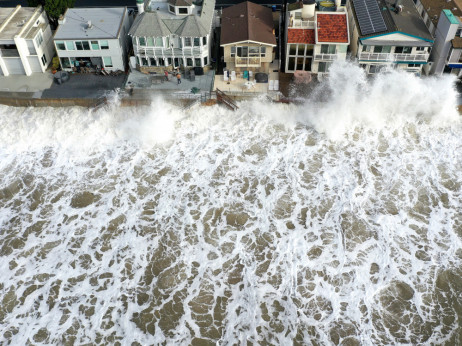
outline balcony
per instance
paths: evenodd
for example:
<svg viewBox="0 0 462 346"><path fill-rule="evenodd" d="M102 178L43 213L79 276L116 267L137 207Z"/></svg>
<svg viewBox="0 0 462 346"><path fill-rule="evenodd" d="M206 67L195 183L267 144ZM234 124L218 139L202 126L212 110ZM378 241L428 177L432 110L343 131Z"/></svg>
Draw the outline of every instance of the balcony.
<svg viewBox="0 0 462 346"><path fill-rule="evenodd" d="M206 46L196 47L170 48L154 47L149 47L137 46L135 49L135 53L138 54L145 55L149 57L160 56L168 57L175 56L179 56L192 57L200 55L205 51L204 47Z"/></svg>
<svg viewBox="0 0 462 346"><path fill-rule="evenodd" d="M260 57L236 57L235 59L235 63L236 67L260 67L261 63L261 61Z"/></svg>
<svg viewBox="0 0 462 346"><path fill-rule="evenodd" d="M380 53L360 52L359 55L359 60L377 61L386 62L386 61L393 62L399 61L414 62L427 62L429 57L429 53L413 54L404 54L384 53Z"/></svg>
<svg viewBox="0 0 462 346"><path fill-rule="evenodd" d="M312 20L292 19L289 25L289 28L304 29L315 29L316 25L316 22Z"/></svg>
<svg viewBox="0 0 462 346"><path fill-rule="evenodd" d="M314 60L317 61L333 61L338 59L338 55L337 54L333 54L321 53L319 54L314 54Z"/></svg>

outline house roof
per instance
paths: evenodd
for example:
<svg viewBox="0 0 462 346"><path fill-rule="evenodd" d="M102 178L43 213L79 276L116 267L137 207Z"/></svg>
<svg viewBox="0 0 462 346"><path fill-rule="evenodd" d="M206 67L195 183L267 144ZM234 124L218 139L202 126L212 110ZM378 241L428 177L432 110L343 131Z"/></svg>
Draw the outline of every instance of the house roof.
<svg viewBox="0 0 462 346"><path fill-rule="evenodd" d="M287 43L292 43L311 44L315 44L315 30L313 29L288 29L288 32Z"/></svg>
<svg viewBox="0 0 462 346"><path fill-rule="evenodd" d="M68 39L99 38L117 38L120 34L119 29L127 12L127 7L115 7L113 8L69 8L64 15L65 21L64 23L59 25L54 37L55 40ZM91 28L88 28L88 21L92 24Z"/></svg>
<svg viewBox="0 0 462 346"><path fill-rule="evenodd" d="M271 9L248 1L223 9L222 16L221 45L224 45L236 42L251 41L263 43L271 45L276 45L276 39L273 33L273 21Z"/></svg>
<svg viewBox="0 0 462 346"><path fill-rule="evenodd" d="M11 40L22 31L24 27L37 11L41 13L42 12L41 8L29 7L22 7L19 5L14 8L0 8L0 39L6 39ZM34 23L29 23L28 26L30 26Z"/></svg>
<svg viewBox="0 0 462 346"><path fill-rule="evenodd" d="M399 14L394 10L395 0L369 0L372 1L377 1L378 5L387 28L385 31L375 33L367 35L363 35L359 26L355 11L354 10L354 4L352 1L351 3L353 10L355 20L359 29L360 39L365 38L384 35L397 32L422 39L429 42L433 42L433 38L423 20L417 10L412 0L400 0L400 5L404 6L403 9Z"/></svg>
<svg viewBox="0 0 462 346"><path fill-rule="evenodd" d="M439 17L443 9L449 9L457 18L458 16L462 23L462 13L460 4L460 0L454 1L456 0L420 0L423 7L427 13L429 17L435 26L437 25Z"/></svg>
<svg viewBox="0 0 462 346"><path fill-rule="evenodd" d="M348 26L346 13L328 12L323 13L321 12L316 12L317 30L317 42L324 42L345 43L349 42Z"/></svg>
<svg viewBox="0 0 462 346"><path fill-rule="evenodd" d="M197 6L197 15L176 15L169 13L167 9L162 7L162 3L156 3L157 9L151 12L144 12L137 17L130 30L128 35L139 37L165 37L174 34L183 37L202 37L208 35L210 31L214 14L215 0L203 0L202 6ZM171 0L177 3L183 0Z"/></svg>

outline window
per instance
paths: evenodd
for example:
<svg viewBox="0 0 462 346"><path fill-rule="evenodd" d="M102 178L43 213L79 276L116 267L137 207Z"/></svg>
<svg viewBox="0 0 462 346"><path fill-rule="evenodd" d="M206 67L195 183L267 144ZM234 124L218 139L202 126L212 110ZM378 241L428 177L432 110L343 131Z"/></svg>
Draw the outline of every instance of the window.
<svg viewBox="0 0 462 346"><path fill-rule="evenodd" d="M456 35L454 36L460 37L462 33L462 29L460 28L456 31Z"/></svg>
<svg viewBox="0 0 462 346"><path fill-rule="evenodd" d="M141 59L142 61L142 65L144 66L148 66L148 63L147 58L143 58Z"/></svg>
<svg viewBox="0 0 462 346"><path fill-rule="evenodd" d="M186 66L191 67L193 66L193 62L192 58L186 58Z"/></svg>
<svg viewBox="0 0 462 346"><path fill-rule="evenodd" d="M303 70L304 60L304 58L302 57L298 57L296 60L296 70Z"/></svg>
<svg viewBox="0 0 462 346"><path fill-rule="evenodd" d="M407 54L411 53L412 49L412 47L396 47L395 49L395 53L399 54L403 53L401 54Z"/></svg>
<svg viewBox="0 0 462 346"><path fill-rule="evenodd" d="M334 45L322 44L321 47L321 53L324 54L335 54L336 52L336 46Z"/></svg>
<svg viewBox="0 0 462 346"><path fill-rule="evenodd" d="M411 68L417 68L421 66L418 64L408 64L408 67Z"/></svg>
<svg viewBox="0 0 462 346"><path fill-rule="evenodd" d="M200 38L194 38L194 46L196 47L200 46Z"/></svg>
<svg viewBox="0 0 462 346"><path fill-rule="evenodd" d="M301 12L295 12L295 19L301 19L302 17Z"/></svg>
<svg viewBox="0 0 462 346"><path fill-rule="evenodd" d="M74 43L73 41L66 41L65 44L66 42L66 46L67 50L75 50Z"/></svg>
<svg viewBox="0 0 462 346"><path fill-rule="evenodd" d="M44 54L41 58L42 64L45 65L46 65L47 61L46 57Z"/></svg>
<svg viewBox="0 0 462 346"><path fill-rule="evenodd" d="M99 42L100 44L100 46L102 50L106 50L109 49L108 41L107 40L103 40Z"/></svg>
<svg viewBox="0 0 462 346"><path fill-rule="evenodd" d="M100 49L98 41L91 41L91 46L92 50L98 50Z"/></svg>
<svg viewBox="0 0 462 346"><path fill-rule="evenodd" d="M294 57L290 57L288 60L288 71L294 71L295 69L295 59Z"/></svg>
<svg viewBox="0 0 462 346"><path fill-rule="evenodd" d="M231 48L231 57L235 57L236 53L236 48L237 47L233 46Z"/></svg>
<svg viewBox="0 0 462 346"><path fill-rule="evenodd" d="M178 13L181 14L188 14L188 9L183 7L183 8L181 7L179 8L178 9Z"/></svg>
<svg viewBox="0 0 462 346"><path fill-rule="evenodd" d="M297 45L295 44L291 44L289 48L289 55L296 55L297 47Z"/></svg>
<svg viewBox="0 0 462 346"><path fill-rule="evenodd" d="M57 50L66 50L65 45L63 41L57 41L55 42Z"/></svg>
<svg viewBox="0 0 462 346"><path fill-rule="evenodd" d="M248 47L244 46L246 47L237 47L237 56L240 57L248 57Z"/></svg>
<svg viewBox="0 0 462 346"><path fill-rule="evenodd" d="M62 58L60 59L61 65L61 67L64 68L70 68L71 66L69 59L70 58Z"/></svg>
<svg viewBox="0 0 462 346"><path fill-rule="evenodd" d="M142 46L146 46L146 41L144 37L139 37L139 45Z"/></svg>
<svg viewBox="0 0 462 346"><path fill-rule="evenodd" d="M265 56L266 54L266 47L260 47L261 56Z"/></svg>
<svg viewBox="0 0 462 346"><path fill-rule="evenodd" d="M154 45L154 38L152 37L147 37L147 46L153 47Z"/></svg>
<svg viewBox="0 0 462 346"><path fill-rule="evenodd" d="M390 53L391 51L391 46L373 46L373 52L376 53Z"/></svg>
<svg viewBox="0 0 462 346"><path fill-rule="evenodd" d="M258 56L260 55L259 48L260 47L250 46L249 49L249 56L254 57Z"/></svg>
<svg viewBox="0 0 462 346"><path fill-rule="evenodd" d="M373 74L378 73L385 67L382 65L371 65L369 69L369 73Z"/></svg>
<svg viewBox="0 0 462 346"><path fill-rule="evenodd" d="M43 36L41 32L38 32L40 33L36 36L35 41L37 47L39 47L43 42Z"/></svg>
<svg viewBox="0 0 462 346"><path fill-rule="evenodd" d="M329 62L319 62L318 71L319 73L323 73L327 72L330 67L330 65L333 63Z"/></svg>
<svg viewBox="0 0 462 346"><path fill-rule="evenodd" d="M175 13L175 9L174 6L170 5L169 6L169 11L173 13Z"/></svg>
<svg viewBox="0 0 462 346"><path fill-rule="evenodd" d="M83 45L81 41L77 41L76 40L75 45L78 51L79 50L83 50Z"/></svg>
<svg viewBox="0 0 462 346"><path fill-rule="evenodd" d="M207 38L205 35L202 39L203 43L202 41L203 45L205 45L207 44Z"/></svg>
<svg viewBox="0 0 462 346"><path fill-rule="evenodd" d="M165 64L165 62L163 58L158 58L158 62L159 66L164 66Z"/></svg>
<svg viewBox="0 0 462 346"><path fill-rule="evenodd" d="M88 41L82 41L84 50L90 50L90 46Z"/></svg>
<svg viewBox="0 0 462 346"><path fill-rule="evenodd" d="M110 57L103 57L103 62L105 67L113 67L112 60L112 58Z"/></svg>
<svg viewBox="0 0 462 346"><path fill-rule="evenodd" d="M301 56L299 55L304 56L305 54L305 45L301 44L299 44L298 47L298 55Z"/></svg>
<svg viewBox="0 0 462 346"><path fill-rule="evenodd" d="M155 59L156 58L152 58L151 56L150 61L150 65L153 66L157 66L157 63Z"/></svg>
<svg viewBox="0 0 462 346"><path fill-rule="evenodd" d="M193 59L195 60L195 66L202 66L201 63L201 58L197 58Z"/></svg>
<svg viewBox="0 0 462 346"><path fill-rule="evenodd" d="M208 61L207 57L204 57L204 66L207 65L207 59Z"/></svg>
<svg viewBox="0 0 462 346"><path fill-rule="evenodd" d="M416 51L424 51L425 49L425 47L416 47Z"/></svg>
<svg viewBox="0 0 462 346"><path fill-rule="evenodd" d="M191 38L187 37L185 37L184 40L184 46L187 47L191 47Z"/></svg>
<svg viewBox="0 0 462 346"><path fill-rule="evenodd" d="M155 42L156 47L163 47L164 45L163 46L163 41L162 37L156 37Z"/></svg>

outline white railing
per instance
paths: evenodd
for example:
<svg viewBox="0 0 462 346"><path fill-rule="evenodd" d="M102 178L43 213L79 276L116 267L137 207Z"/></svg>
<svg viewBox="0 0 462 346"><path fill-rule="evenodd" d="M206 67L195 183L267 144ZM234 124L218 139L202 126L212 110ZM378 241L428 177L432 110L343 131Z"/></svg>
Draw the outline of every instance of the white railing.
<svg viewBox="0 0 462 346"><path fill-rule="evenodd" d="M293 19L290 24L289 27L290 28L296 28L311 29L315 29L316 25L316 22L312 20Z"/></svg>
<svg viewBox="0 0 462 346"><path fill-rule="evenodd" d="M135 50L135 54L143 54L149 56L191 56L191 57L199 55L203 52L203 47L194 47L174 48L170 48L148 47L142 47L138 46Z"/></svg>
<svg viewBox="0 0 462 346"><path fill-rule="evenodd" d="M261 59L258 57L236 57L235 59L235 63L236 67L255 66L260 66L261 64Z"/></svg>
<svg viewBox="0 0 462 346"><path fill-rule="evenodd" d="M320 60L329 61L333 61L338 59L338 55L337 54L333 54L322 53L318 54L314 54L314 60Z"/></svg>
<svg viewBox="0 0 462 346"><path fill-rule="evenodd" d="M420 62L424 62L428 61L429 55L428 53L411 54L381 53L375 53L363 52L359 54L359 60L382 61L391 61L389 62L398 61Z"/></svg>

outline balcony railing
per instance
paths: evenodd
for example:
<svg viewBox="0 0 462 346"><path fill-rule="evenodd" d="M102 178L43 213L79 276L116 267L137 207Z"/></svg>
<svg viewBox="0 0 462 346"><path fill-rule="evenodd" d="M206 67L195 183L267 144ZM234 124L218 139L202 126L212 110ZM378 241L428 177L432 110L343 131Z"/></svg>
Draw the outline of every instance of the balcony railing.
<svg viewBox="0 0 462 346"><path fill-rule="evenodd" d="M143 54L149 56L163 56L167 57L172 56L182 56L191 57L199 55L204 52L205 46L199 47L194 47L172 48L148 47L143 47L139 46L135 49L135 53L139 54Z"/></svg>
<svg viewBox="0 0 462 346"><path fill-rule="evenodd" d="M322 53L318 54L314 54L314 60L331 61L337 60L338 56L337 54L333 54Z"/></svg>
<svg viewBox="0 0 462 346"><path fill-rule="evenodd" d="M429 57L428 53L411 54L391 53L375 53L363 52L359 54L359 60L380 61L388 61L392 62L397 61L422 62L427 62Z"/></svg>
<svg viewBox="0 0 462 346"><path fill-rule="evenodd" d="M248 66L257 67L261 65L261 61L260 57L236 57L235 59L235 63L236 67L244 67Z"/></svg>
<svg viewBox="0 0 462 346"><path fill-rule="evenodd" d="M316 22L312 20L292 19L289 25L289 28L293 28L310 29L315 29L316 25Z"/></svg>

